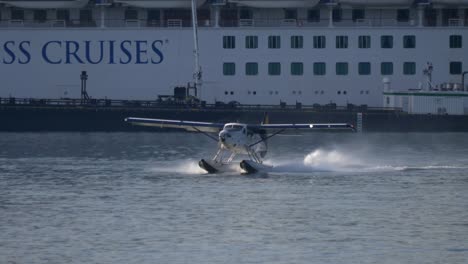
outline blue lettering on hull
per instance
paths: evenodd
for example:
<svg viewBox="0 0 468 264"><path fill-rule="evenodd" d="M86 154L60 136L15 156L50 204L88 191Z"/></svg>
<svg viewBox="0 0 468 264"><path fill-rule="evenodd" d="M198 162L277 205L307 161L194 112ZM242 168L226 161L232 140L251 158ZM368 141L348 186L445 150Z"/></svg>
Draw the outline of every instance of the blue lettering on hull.
<svg viewBox="0 0 468 264"><path fill-rule="evenodd" d="M28 64L35 60L39 60L47 64L53 64L57 65L64 64L141 64L161 64L164 60L164 56L162 50L163 44L163 40L146 41L148 40L124 40L120 41L112 40L86 41L62 40L52 40L43 44L40 48L40 57L35 58L31 50L33 43L30 41L6 41L0 44L0 64Z"/></svg>

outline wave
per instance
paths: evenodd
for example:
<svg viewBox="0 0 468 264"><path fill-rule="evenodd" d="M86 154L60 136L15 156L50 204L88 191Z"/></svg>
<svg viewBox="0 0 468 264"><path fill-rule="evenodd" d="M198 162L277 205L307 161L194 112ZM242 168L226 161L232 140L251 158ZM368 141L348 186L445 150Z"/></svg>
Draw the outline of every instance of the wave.
<svg viewBox="0 0 468 264"><path fill-rule="evenodd" d="M355 173L389 172L394 171L440 170L455 170L468 169L468 166L424 164L420 165L408 164L388 164L388 161L382 161L370 154L366 154L336 149L332 150L317 149L301 158L295 158L287 157L280 159L270 159L265 161L265 164L273 167L270 173L299 173L324 172ZM170 173L190 175L197 175L206 174L208 173L198 166L198 160L192 159L183 159L171 161L154 161L146 170L154 173ZM241 173L242 171L239 166L240 160L236 160L231 165L229 173L237 172Z"/></svg>
<svg viewBox="0 0 468 264"><path fill-rule="evenodd" d="M348 151L318 149L306 155L302 161L286 160L277 161L271 160L266 162L274 167L273 172L290 173L324 172L375 172L398 171L436 170L457 170L468 169L468 166L448 165L413 165L396 164L388 165L382 165L382 162L370 157L372 155L367 155L359 154Z"/></svg>

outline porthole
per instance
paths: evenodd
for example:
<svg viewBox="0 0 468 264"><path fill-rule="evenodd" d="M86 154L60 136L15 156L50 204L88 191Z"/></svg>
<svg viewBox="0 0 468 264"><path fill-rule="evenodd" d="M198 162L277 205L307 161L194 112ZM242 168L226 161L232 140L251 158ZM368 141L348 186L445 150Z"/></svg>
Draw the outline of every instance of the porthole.
<svg viewBox="0 0 468 264"><path fill-rule="evenodd" d="M253 95L256 95L256 91L253 91Z"/></svg>
<svg viewBox="0 0 468 264"><path fill-rule="evenodd" d="M235 93L232 91L229 93L232 95Z"/></svg>
<svg viewBox="0 0 468 264"><path fill-rule="evenodd" d="M341 93L341 91L339 91L336 93L340 95Z"/></svg>
<svg viewBox="0 0 468 264"><path fill-rule="evenodd" d="M229 92L225 91L225 95L228 95L228 93Z"/></svg>
<svg viewBox="0 0 468 264"><path fill-rule="evenodd" d="M348 91L343 91L343 95L344 93L346 96L347 92Z"/></svg>

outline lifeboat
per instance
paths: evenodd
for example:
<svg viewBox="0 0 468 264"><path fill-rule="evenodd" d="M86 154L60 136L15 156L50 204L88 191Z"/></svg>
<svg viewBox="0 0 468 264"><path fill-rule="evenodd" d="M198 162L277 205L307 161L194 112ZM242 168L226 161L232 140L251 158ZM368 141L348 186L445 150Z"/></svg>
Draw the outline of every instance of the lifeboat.
<svg viewBox="0 0 468 264"><path fill-rule="evenodd" d="M191 8L191 0L114 0L115 3L121 3L126 4L130 6L142 8ZM203 5L206 1L207 0L198 0L197 2L198 6L199 6Z"/></svg>
<svg viewBox="0 0 468 264"><path fill-rule="evenodd" d="M256 8L295 8L308 7L312 7L316 6L319 2L321 0L228 0L228 2L233 3L237 3L238 5Z"/></svg>
<svg viewBox="0 0 468 264"><path fill-rule="evenodd" d="M78 8L82 8L87 5L89 0L56 1L48 1L18 0L11 1L5 0L1 0L0 2L10 6L15 7L29 9L57 9Z"/></svg>

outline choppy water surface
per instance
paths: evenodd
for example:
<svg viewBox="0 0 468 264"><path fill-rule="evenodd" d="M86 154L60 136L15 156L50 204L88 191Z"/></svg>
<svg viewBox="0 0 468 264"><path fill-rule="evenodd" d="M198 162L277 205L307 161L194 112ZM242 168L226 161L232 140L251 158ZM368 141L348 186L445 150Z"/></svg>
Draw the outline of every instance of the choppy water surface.
<svg viewBox="0 0 468 264"><path fill-rule="evenodd" d="M239 174L206 175L196 166L197 159L210 157L217 146L202 135L179 133L28 133L4 134L0 135L0 263L468 263L468 134L316 134L304 136L279 136L270 141L269 163L275 165L275 171L267 175L244 176Z"/></svg>

